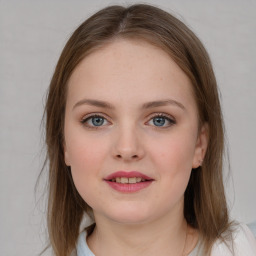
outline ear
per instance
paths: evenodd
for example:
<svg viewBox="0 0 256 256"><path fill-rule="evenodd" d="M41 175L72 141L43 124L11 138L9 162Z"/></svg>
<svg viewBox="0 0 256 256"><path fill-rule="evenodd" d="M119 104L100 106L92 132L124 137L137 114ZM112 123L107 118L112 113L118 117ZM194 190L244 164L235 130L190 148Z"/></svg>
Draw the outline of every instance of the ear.
<svg viewBox="0 0 256 256"><path fill-rule="evenodd" d="M194 155L192 166L192 168L197 168L202 165L206 152L208 144L209 136L209 128L208 123L204 123L201 128L198 134L195 150Z"/></svg>
<svg viewBox="0 0 256 256"><path fill-rule="evenodd" d="M65 141L63 144L64 156L64 160L66 165L69 166L70 166L70 162L69 155Z"/></svg>

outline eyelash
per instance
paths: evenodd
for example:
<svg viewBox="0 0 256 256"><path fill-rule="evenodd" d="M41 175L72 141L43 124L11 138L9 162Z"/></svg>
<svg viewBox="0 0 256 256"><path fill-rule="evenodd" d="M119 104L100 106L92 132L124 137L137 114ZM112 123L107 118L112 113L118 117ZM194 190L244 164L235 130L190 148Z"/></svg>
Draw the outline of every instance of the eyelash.
<svg viewBox="0 0 256 256"><path fill-rule="evenodd" d="M86 126L86 128L93 129L99 129L103 127L103 125L101 126L92 126L86 125L86 122L91 119L94 118L102 118L106 120L108 119L104 116L105 115L95 113L88 116L83 117L81 121L80 121L82 125ZM171 116L167 114L161 113L155 113L150 119L148 122L154 119L154 118L161 117L168 121L170 124L168 126L162 127L154 126L154 128L159 129L157 128L165 129L170 127L176 123L175 119Z"/></svg>

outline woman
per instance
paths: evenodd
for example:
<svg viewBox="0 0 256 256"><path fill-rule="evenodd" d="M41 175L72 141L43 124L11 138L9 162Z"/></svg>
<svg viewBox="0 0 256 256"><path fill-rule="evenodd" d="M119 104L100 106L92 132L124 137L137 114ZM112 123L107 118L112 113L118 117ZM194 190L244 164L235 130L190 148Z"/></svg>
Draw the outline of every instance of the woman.
<svg viewBox="0 0 256 256"><path fill-rule="evenodd" d="M229 219L222 178L222 164L224 137L221 111L216 82L208 54L199 40L183 23L164 11L148 5L134 5L127 8L114 6L103 9L81 24L68 41L61 55L51 82L46 107L46 140L48 148L49 176L48 228L51 242L55 255L121 255L240 255L245 252L249 255L255 255L255 241L246 226L232 224ZM80 225L85 212L92 218L93 224L79 234Z"/></svg>

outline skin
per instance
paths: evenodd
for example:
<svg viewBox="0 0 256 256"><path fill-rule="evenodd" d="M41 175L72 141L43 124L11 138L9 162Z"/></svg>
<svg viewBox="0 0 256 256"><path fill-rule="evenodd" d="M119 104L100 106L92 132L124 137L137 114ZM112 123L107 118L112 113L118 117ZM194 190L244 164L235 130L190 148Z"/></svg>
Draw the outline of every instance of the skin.
<svg viewBox="0 0 256 256"><path fill-rule="evenodd" d="M96 255L129 255L181 255L184 247L187 226L183 216L184 194L192 169L198 167L205 154L207 143L207 126L198 127L198 112L190 80L171 58L168 54L146 42L137 40L117 39L92 53L88 56L77 66L69 80L64 127L65 141L64 147L66 164L70 166L75 185L82 198L92 207L95 217L96 227L93 233L87 240L89 246ZM154 179L150 186L140 191L133 193L121 193L111 188L104 180L108 175L119 170L132 171L138 171ZM189 233L186 244L186 251L190 251L195 245L196 232L189 227ZM149 102L166 100L171 99L173 103L163 106L156 106L146 109L142 109L142 105ZM91 105L84 103L84 99L92 99L106 102L112 105L112 109ZM101 125L95 128L95 119L86 119L92 114L97 114L103 117ZM160 127L155 118L159 113L172 119L171 123L165 117L160 117Z"/></svg>

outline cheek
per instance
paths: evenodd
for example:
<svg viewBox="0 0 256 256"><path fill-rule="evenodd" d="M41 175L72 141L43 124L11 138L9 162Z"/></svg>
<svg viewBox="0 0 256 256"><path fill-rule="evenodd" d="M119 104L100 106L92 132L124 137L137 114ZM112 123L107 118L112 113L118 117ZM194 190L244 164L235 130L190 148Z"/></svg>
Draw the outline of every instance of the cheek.
<svg viewBox="0 0 256 256"><path fill-rule="evenodd" d="M68 160L69 164L74 170L79 171L86 172L90 170L94 166L96 167L97 163L100 163L101 159L104 158L104 153L105 155L107 145L105 140L98 139L99 136L95 136L95 134L84 130L84 128L73 123L70 121L66 124L65 131L65 138L66 146L65 155Z"/></svg>
<svg viewBox="0 0 256 256"><path fill-rule="evenodd" d="M100 140L98 140L92 136L83 134L76 132L71 132L67 131L68 136L65 137L66 143L66 150L65 154L68 156L69 164L71 167L71 171L74 183L79 193L85 201L89 204L87 199L90 198L90 193L96 189L95 182L100 179L101 179L100 172L102 169L103 163L106 156L106 152L108 152L106 144Z"/></svg>
<svg viewBox="0 0 256 256"><path fill-rule="evenodd" d="M157 168L157 172L161 181L163 185L162 188L166 188L164 192L175 200L182 196L187 186L191 173L195 147L194 142L194 138L190 135L185 137L183 133L181 136L176 135L174 136L170 136L170 139L161 141L162 143L155 144L154 150L155 151L151 153L155 168Z"/></svg>
<svg viewBox="0 0 256 256"><path fill-rule="evenodd" d="M164 166L161 168L167 172L175 171L190 170L192 169L192 163L194 155L195 150L194 139L192 136L186 136L182 135L178 135L170 136L170 138L162 140L162 142L158 142L154 144L152 155L154 155L153 159L159 164Z"/></svg>
<svg viewBox="0 0 256 256"><path fill-rule="evenodd" d="M192 162L194 150L194 140L191 135L187 135L187 136L183 133L173 133L168 136L164 136L160 139L148 141L148 149L151 166L154 168L154 173L157 175L156 178L158 182L158 192L153 194L154 202L158 202L159 204L158 208L164 210L161 212L169 211L178 205L182 205L184 192L185 192L190 176L192 168Z"/></svg>

